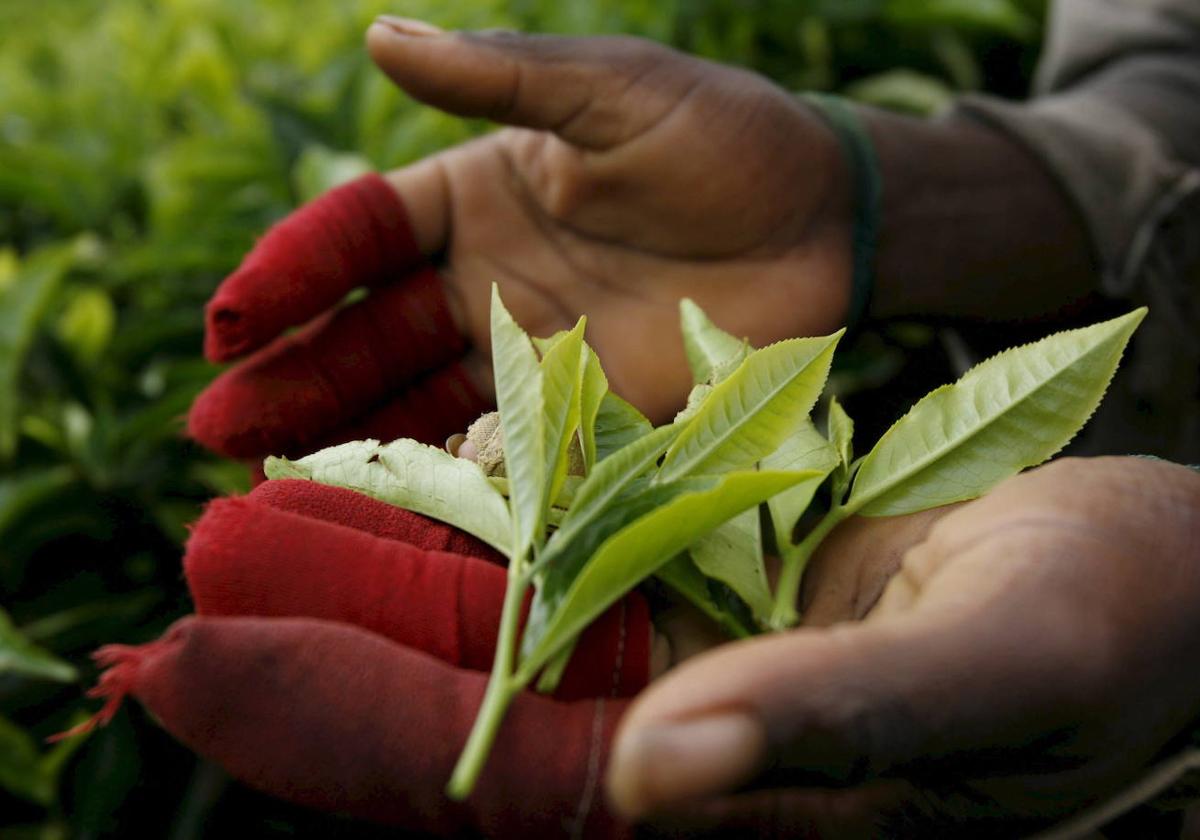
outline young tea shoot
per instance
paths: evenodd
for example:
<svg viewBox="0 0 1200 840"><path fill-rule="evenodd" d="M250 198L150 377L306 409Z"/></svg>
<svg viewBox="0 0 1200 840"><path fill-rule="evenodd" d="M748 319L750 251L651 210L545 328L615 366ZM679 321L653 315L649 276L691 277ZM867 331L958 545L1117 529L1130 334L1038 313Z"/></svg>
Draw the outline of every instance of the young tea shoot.
<svg viewBox="0 0 1200 840"><path fill-rule="evenodd" d="M456 799L466 798L478 777L509 704L536 680L538 690L553 692L582 630L627 593L654 575L735 637L792 627L799 619L796 603L805 565L826 535L851 515L892 516L975 498L1009 476L1050 458L1074 437L1096 408L1145 309L1001 353L927 396L892 426L866 455L854 461L853 422L836 400L829 401L827 434L820 433L809 416L823 390L840 335L784 340L757 350L717 328L691 300L680 304L684 344L695 383L686 407L670 423L657 428L612 391L597 356L584 340L585 318L569 331L533 340L516 324L493 287L491 332L504 478L489 476L478 464L411 440L350 442L293 461L270 457L265 466L268 478L297 478L346 487L454 525L494 546L508 558L508 584L491 678L474 725L446 791ZM768 585L759 510L765 504L783 567L774 592ZM830 487L831 508L801 541L794 540L795 527L823 483ZM528 620L518 633L521 607L530 588L533 592Z"/></svg>

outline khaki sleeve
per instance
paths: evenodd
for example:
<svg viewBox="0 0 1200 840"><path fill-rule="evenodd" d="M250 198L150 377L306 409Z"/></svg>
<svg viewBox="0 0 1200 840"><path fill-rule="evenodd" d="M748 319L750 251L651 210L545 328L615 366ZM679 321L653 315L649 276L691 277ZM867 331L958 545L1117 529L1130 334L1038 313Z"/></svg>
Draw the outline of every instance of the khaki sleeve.
<svg viewBox="0 0 1200 840"><path fill-rule="evenodd" d="M981 96L965 97L950 114L985 122L1026 146L1044 165L1076 207L1085 224L1099 271L1099 291L1126 304L1146 304L1152 309L1094 426L1089 449L1095 452L1151 453L1181 461L1200 461L1200 0L1061 0L1052 7L1047 40L1031 101L1019 104Z"/></svg>

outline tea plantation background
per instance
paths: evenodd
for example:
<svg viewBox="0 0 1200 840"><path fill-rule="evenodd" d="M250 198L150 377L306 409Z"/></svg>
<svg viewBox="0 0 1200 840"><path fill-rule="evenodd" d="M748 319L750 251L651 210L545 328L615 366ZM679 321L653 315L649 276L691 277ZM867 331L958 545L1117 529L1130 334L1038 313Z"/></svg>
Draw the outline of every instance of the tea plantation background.
<svg viewBox="0 0 1200 840"><path fill-rule="evenodd" d="M935 113L958 90L985 89L1010 97L1024 94L1038 49L1045 5L1039 0L304 0L0 0L0 838L215 837L238 831L257 837L383 836L380 831L287 807L235 785L175 743L133 704L102 731L48 748L42 740L95 710L81 692L95 677L86 655L102 642L146 642L190 608L178 565L187 527L207 498L248 488L246 469L210 456L182 437L182 419L192 398L217 373L200 356L203 302L265 227L308 198L367 169L397 166L486 129L407 102L365 59L361 34L376 14L388 12L429 19L445 27L501 27L575 33L634 33L760 71L792 89L839 90L862 100L919 114ZM928 342L909 330L875 336L848 372L866 382L887 378L908 348Z"/></svg>

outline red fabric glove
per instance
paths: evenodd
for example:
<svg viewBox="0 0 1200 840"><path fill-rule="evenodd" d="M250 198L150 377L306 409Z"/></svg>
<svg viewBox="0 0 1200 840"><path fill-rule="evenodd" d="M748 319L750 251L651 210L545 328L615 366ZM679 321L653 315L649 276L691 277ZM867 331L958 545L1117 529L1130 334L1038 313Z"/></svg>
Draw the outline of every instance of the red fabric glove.
<svg viewBox="0 0 1200 840"><path fill-rule="evenodd" d="M301 455L335 442L371 437L388 440L403 436L437 444L491 408L473 389L460 362L468 348L450 316L439 277L418 251L403 203L382 176L371 174L335 189L277 223L219 288L207 307L206 354L211 361L228 361L252 352L248 359L220 376L195 402L189 418L189 434L206 446L230 457L258 459L268 454ZM366 299L334 309L352 289L365 286L373 289ZM282 331L315 319L295 334L281 336Z"/></svg>
<svg viewBox="0 0 1200 840"><path fill-rule="evenodd" d="M214 501L194 528L184 565L200 616L181 620L156 642L136 648L111 645L96 654L107 670L92 695L109 698L97 720L110 719L125 694L134 694L177 738L252 786L299 803L438 834L480 831L489 836L618 837L629 830L608 812L599 786L612 734L632 695L648 682L651 628L646 601L634 592L604 615L583 636L555 698L523 692L508 714L476 790L465 804L448 801L442 792L482 700L507 577L494 551L452 528L346 490L300 481L272 481L243 498Z"/></svg>

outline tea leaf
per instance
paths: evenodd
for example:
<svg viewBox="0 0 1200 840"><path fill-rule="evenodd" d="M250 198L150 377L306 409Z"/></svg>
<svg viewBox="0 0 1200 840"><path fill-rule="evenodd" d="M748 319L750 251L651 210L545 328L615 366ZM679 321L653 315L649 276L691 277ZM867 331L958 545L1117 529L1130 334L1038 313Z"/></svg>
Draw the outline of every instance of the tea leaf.
<svg viewBox="0 0 1200 840"><path fill-rule="evenodd" d="M836 399L832 398L829 405L828 424L829 439L838 453L840 460L834 471L832 482L832 492L835 504L842 501L848 488L852 470L851 466L854 457L853 448L854 423Z"/></svg>
<svg viewBox="0 0 1200 840"><path fill-rule="evenodd" d="M660 508L682 494L707 486L704 479L691 478L663 484L652 484L644 479L637 480L625 492L602 508L585 524L576 529L569 542L560 542L552 551L548 546L537 567L536 578L537 586L527 622L523 650L529 651L540 636L549 620L554 615L579 574L591 561L599 547L614 534L638 519Z"/></svg>
<svg viewBox="0 0 1200 840"><path fill-rule="evenodd" d="M608 393L608 382L596 353L585 344L580 401L579 435L586 473L590 473L597 461L596 425L602 402Z"/></svg>
<svg viewBox="0 0 1200 840"><path fill-rule="evenodd" d="M543 624L566 592L580 570L603 541L626 524L677 495L682 489L675 485L663 485L651 488L644 478L635 487L634 482L654 465L660 455L682 430L682 426L665 426L636 441L600 463L592 474L579 487L573 503L556 532L552 535L540 560L537 587L528 622L530 628Z"/></svg>
<svg viewBox="0 0 1200 840"><path fill-rule="evenodd" d="M534 635L532 626L526 628L526 647L530 652L521 666L521 673L533 673L605 610L640 582L654 573L674 556L729 518L812 476L807 473L791 473L742 471L695 481L696 488L682 494L635 520L605 540L575 580L542 632Z"/></svg>
<svg viewBox="0 0 1200 840"><path fill-rule="evenodd" d="M407 439L400 439L384 445L372 440L351 442L327 448L295 461L273 457L266 459L264 470L269 479L303 479L350 489L455 526L507 553L512 541L512 525L508 506L504 498L474 462L452 456L440 449Z"/></svg>
<svg viewBox="0 0 1200 840"><path fill-rule="evenodd" d="M692 300L685 298L680 301L681 325L686 356L696 384L717 384L716 373L723 369L728 373L749 354L749 347L747 343L716 327L703 310Z"/></svg>
<svg viewBox="0 0 1200 840"><path fill-rule="evenodd" d="M679 423L692 419L699 411L704 402L713 392L715 386L705 383L701 383L693 386L689 393L685 407L675 415L674 422Z"/></svg>
<svg viewBox="0 0 1200 840"><path fill-rule="evenodd" d="M750 608L756 618L764 620L768 617L772 604L763 558L763 549L758 509L752 508L736 516L692 544L689 551L696 566L704 575L727 584Z"/></svg>
<svg viewBox="0 0 1200 840"><path fill-rule="evenodd" d="M829 337L793 339L779 342L754 352L706 398L686 430L668 451L660 472L661 480L668 480L691 474L714 474L748 467L774 451L808 414L824 386L835 347L841 335L841 331Z"/></svg>
<svg viewBox="0 0 1200 840"><path fill-rule="evenodd" d="M578 429L580 414L580 392L584 363L582 338L586 320L581 318L575 328L568 333L545 354L541 362L543 379L544 419L544 451L547 458L546 486L541 502L541 506L544 511L558 495L567 474L567 451Z"/></svg>
<svg viewBox="0 0 1200 840"><path fill-rule="evenodd" d="M832 398L829 405L828 428L829 432L828 439L838 453L842 466L848 466L853 459L853 443L854 423L836 398Z"/></svg>
<svg viewBox="0 0 1200 840"><path fill-rule="evenodd" d="M674 424L656 429L598 464L596 468L576 490L571 506L560 527L549 540L545 550L548 557L563 549L615 502L634 480L652 468L660 456L683 430L684 426Z"/></svg>
<svg viewBox="0 0 1200 840"><path fill-rule="evenodd" d="M809 507L816 492L825 477L837 466L839 459L836 451L810 420L804 420L784 441L776 450L761 460L761 469L781 471L812 470L818 477L798 484L772 497L767 501L778 551L784 553L792 543L792 533L799 519Z"/></svg>
<svg viewBox="0 0 1200 840"><path fill-rule="evenodd" d="M594 428L597 464L615 452L651 432L654 426L637 409L609 390L601 399Z"/></svg>
<svg viewBox="0 0 1200 840"><path fill-rule="evenodd" d="M529 336L531 342L535 348L540 358L543 359L548 352L568 335L570 331L564 330L560 330L547 337Z"/></svg>
<svg viewBox="0 0 1200 840"><path fill-rule="evenodd" d="M52 654L29 641L16 627L6 612L0 609L0 677L10 675L61 682L72 682L79 678L75 668Z"/></svg>
<svg viewBox="0 0 1200 840"><path fill-rule="evenodd" d="M1144 307L1119 318L1085 328L1058 333L1040 341L1006 351L972 368L957 382L928 394L886 432L858 469L847 507L867 516L901 515L979 496L1004 479L1057 453L1082 428L1100 401L1117 366L1125 346L1146 312Z"/></svg>
<svg viewBox="0 0 1200 840"><path fill-rule="evenodd" d="M548 483L547 476L551 469L545 446L543 376L534 347L526 334L513 319L500 298L498 287L493 283L491 310L491 342L497 406L500 414L505 446L505 468L511 487L510 503L514 535L510 544L511 557L523 557L543 533Z"/></svg>

